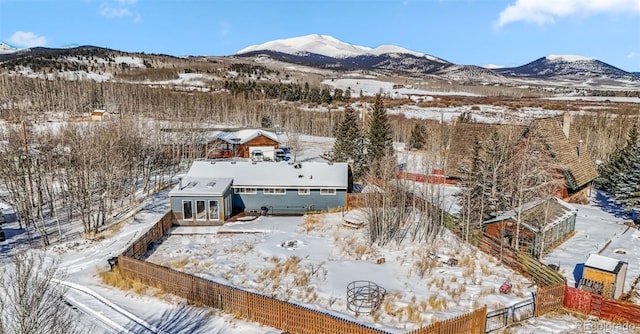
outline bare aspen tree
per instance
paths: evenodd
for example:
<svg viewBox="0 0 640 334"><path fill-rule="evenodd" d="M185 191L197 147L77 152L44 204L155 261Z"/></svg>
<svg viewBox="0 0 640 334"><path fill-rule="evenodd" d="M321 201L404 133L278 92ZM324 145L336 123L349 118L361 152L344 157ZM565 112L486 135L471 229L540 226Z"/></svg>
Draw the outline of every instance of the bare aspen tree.
<svg viewBox="0 0 640 334"><path fill-rule="evenodd" d="M53 281L62 277L58 267L58 262L45 259L43 255L34 252L16 251L13 255L13 261L0 269L0 286L4 292L0 296L0 333L25 334L68 334L83 333L85 329L78 327L72 311L64 302L65 289Z"/></svg>

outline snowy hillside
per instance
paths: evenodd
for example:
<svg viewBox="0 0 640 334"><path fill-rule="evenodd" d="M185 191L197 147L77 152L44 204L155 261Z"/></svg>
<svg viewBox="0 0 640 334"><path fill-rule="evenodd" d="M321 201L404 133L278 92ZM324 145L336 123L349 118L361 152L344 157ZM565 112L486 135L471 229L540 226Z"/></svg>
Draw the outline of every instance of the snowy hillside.
<svg viewBox="0 0 640 334"><path fill-rule="evenodd" d="M2 42L0 42L0 54L13 53L19 51L19 49L12 47L9 45Z"/></svg>
<svg viewBox="0 0 640 334"><path fill-rule="evenodd" d="M592 78L605 79L623 79L638 80L640 79L635 75L593 58L575 55L548 55L527 64L517 67L493 69L497 72L506 76L537 78L563 78L584 80Z"/></svg>
<svg viewBox="0 0 640 334"><path fill-rule="evenodd" d="M237 54L243 54L251 52L267 50L296 55L306 55L311 53L333 58L344 58L367 55L398 54L408 54L419 57L427 57L431 60L445 62L440 59L393 45L383 45L373 48L346 43L328 35L311 34L309 35L285 39L271 41L258 45L252 45L237 52Z"/></svg>

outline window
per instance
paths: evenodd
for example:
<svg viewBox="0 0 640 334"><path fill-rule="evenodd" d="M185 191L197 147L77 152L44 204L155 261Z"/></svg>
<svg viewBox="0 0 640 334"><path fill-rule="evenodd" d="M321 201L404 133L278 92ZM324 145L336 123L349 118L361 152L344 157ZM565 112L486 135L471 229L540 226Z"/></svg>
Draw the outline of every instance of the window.
<svg viewBox="0 0 640 334"><path fill-rule="evenodd" d="M211 220L219 220L218 205L218 201L211 200L209 202L208 219Z"/></svg>
<svg viewBox="0 0 640 334"><path fill-rule="evenodd" d="M323 195L335 195L336 193L336 189L320 189L320 194Z"/></svg>
<svg viewBox="0 0 640 334"><path fill-rule="evenodd" d="M308 188L299 188L298 191L298 195L310 195L310 189Z"/></svg>
<svg viewBox="0 0 640 334"><path fill-rule="evenodd" d="M183 219L188 220L193 219L192 205L192 201L184 201L182 202L183 210Z"/></svg>
<svg viewBox="0 0 640 334"><path fill-rule="evenodd" d="M205 201L203 200L197 200L196 203L196 220L206 220L206 212Z"/></svg>
<svg viewBox="0 0 640 334"><path fill-rule="evenodd" d="M235 193L238 194L255 194L257 193L257 189L255 188L235 188Z"/></svg>
<svg viewBox="0 0 640 334"><path fill-rule="evenodd" d="M263 190L263 194L276 195L285 195L286 193L286 189L284 188L264 188Z"/></svg>

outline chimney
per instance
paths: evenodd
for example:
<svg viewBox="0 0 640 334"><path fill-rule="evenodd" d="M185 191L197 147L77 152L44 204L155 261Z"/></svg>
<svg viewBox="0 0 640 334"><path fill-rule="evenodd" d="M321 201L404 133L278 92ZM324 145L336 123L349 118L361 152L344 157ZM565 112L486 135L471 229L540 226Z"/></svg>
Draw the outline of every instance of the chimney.
<svg viewBox="0 0 640 334"><path fill-rule="evenodd" d="M570 124L571 120L570 115L568 112L563 113L562 129L566 138L569 138L570 130Z"/></svg>

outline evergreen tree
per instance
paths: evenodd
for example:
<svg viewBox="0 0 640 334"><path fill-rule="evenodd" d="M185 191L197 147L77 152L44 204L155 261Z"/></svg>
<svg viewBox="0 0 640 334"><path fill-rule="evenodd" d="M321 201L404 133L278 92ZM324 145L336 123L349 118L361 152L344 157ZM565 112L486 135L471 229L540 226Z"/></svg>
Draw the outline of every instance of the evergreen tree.
<svg viewBox="0 0 640 334"><path fill-rule="evenodd" d="M266 115L265 115L261 117L261 127L264 128L270 128L273 126L273 122L270 116Z"/></svg>
<svg viewBox="0 0 640 334"><path fill-rule="evenodd" d="M472 160L470 164L462 164L458 166L458 170L463 173L464 177L459 184L460 190L453 195L459 199L458 201L461 207L460 213L462 222L461 231L467 243L473 233L481 224L485 217L482 213L484 210L483 206L484 186L483 181L484 177L482 169L484 162L482 156L482 143L475 137L474 142Z"/></svg>
<svg viewBox="0 0 640 334"><path fill-rule="evenodd" d="M347 105L342 119L338 126L335 134L336 138L332 151L331 156L332 161L343 162L352 161L352 171L354 179L359 179L366 172L366 162L364 158L364 146L362 133L359 127L358 117L356 111L351 106Z"/></svg>
<svg viewBox="0 0 640 334"><path fill-rule="evenodd" d="M415 123L412 129L407 147L411 150L412 149L416 149L418 150L423 148L426 142L427 133L426 132L426 128L423 124L419 123Z"/></svg>
<svg viewBox="0 0 640 334"><path fill-rule="evenodd" d="M367 142L367 157L370 168L372 168L375 175L378 176L380 171L379 165L385 156L393 155L392 131L383 102L382 95L377 94L375 100L372 112L368 121L368 127L366 136Z"/></svg>
<svg viewBox="0 0 640 334"><path fill-rule="evenodd" d="M615 152L610 161L603 165L600 169L600 176L595 183L597 188L607 192L625 209L640 208L640 146L638 143L638 130L635 123L630 130L628 136L625 146Z"/></svg>

